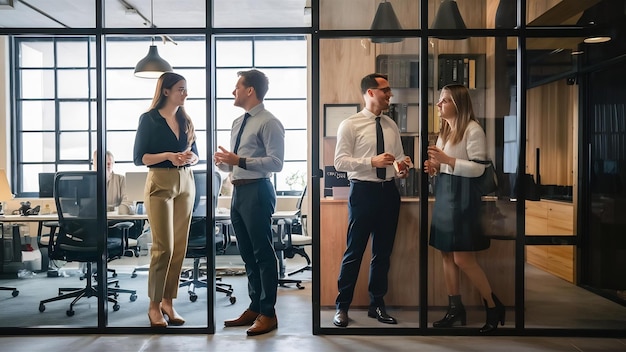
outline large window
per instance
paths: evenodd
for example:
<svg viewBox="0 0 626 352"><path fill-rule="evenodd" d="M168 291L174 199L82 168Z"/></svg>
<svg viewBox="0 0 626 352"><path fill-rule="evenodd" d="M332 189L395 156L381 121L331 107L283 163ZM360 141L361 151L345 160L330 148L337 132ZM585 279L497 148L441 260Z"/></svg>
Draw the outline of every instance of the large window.
<svg viewBox="0 0 626 352"><path fill-rule="evenodd" d="M237 72L254 68L261 70L268 76L270 83L269 90L265 98L265 107L280 119L285 129L285 159L283 171L275 176L274 183L278 194L300 193L304 188L306 180L307 138L307 44L305 36L273 37L252 36L250 37L217 37L216 42L216 102L215 106L216 116L217 144L228 148L230 144L230 131L233 120L244 113L241 108L233 106L234 100L233 92L237 79Z"/></svg>
<svg viewBox="0 0 626 352"><path fill-rule="evenodd" d="M38 173L65 170L85 170L91 168L91 157L96 145L96 116L95 37L17 37L15 41L15 76L16 118L13 125L16 132L17 154L14 160L17 176L16 184L19 196L35 196L38 190ZM284 169L273 178L278 195L301 191L306 183L307 123L307 45L305 36L216 37L216 84L215 101L216 125L214 129L216 144L208 150L215 150L216 145L229 146L229 138L232 121L244 111L234 106L232 92L237 79L237 71L256 68L265 72L270 80L270 88L264 105L282 121L286 131L286 148ZM115 173L143 170L132 163L133 142L139 116L148 109L154 92L155 81L133 77L134 64L147 53L149 38L108 37L106 44L106 94L105 121L107 132L107 147L115 156ZM161 55L172 64L174 70L188 79L189 95L185 106L196 127L201 164L212 158L207 149L206 133L210 114L206 110L206 79L211 73L205 66L205 36L167 37L177 44L158 45Z"/></svg>

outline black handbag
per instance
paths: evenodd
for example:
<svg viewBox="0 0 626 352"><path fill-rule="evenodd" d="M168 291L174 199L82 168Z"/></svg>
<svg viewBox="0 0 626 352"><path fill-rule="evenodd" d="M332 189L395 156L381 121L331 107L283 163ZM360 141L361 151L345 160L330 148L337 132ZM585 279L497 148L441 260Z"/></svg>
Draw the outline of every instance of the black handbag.
<svg viewBox="0 0 626 352"><path fill-rule="evenodd" d="M491 160L470 160L478 163L485 165L484 173L480 176L473 179L473 183L476 190L480 195L487 195L492 194L496 192L498 188L498 181L494 166Z"/></svg>

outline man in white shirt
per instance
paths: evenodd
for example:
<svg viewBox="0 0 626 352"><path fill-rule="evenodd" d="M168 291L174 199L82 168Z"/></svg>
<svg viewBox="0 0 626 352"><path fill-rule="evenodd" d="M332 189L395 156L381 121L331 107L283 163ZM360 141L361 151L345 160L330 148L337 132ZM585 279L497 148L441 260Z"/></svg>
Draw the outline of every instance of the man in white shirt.
<svg viewBox="0 0 626 352"><path fill-rule="evenodd" d="M394 181L394 177L404 178L408 176L408 167L411 163L410 159L404 155L398 127L392 119L381 113L389 108L392 93L386 76L374 73L364 77L361 82L361 89L366 107L360 112L343 120L338 129L334 165L337 170L346 172L350 181L349 208L349 225L347 235L347 248L344 254L338 281L338 295L336 301L336 313L333 320L334 325L345 328L349 323L348 310L352 300L364 251L371 234L372 238L372 257L368 289L370 297L368 316L374 318L383 323L396 324L396 319L388 315L385 308L384 296L387 292L390 257L393 248L400 206L400 196ZM400 164L398 173L394 167L394 163Z"/></svg>

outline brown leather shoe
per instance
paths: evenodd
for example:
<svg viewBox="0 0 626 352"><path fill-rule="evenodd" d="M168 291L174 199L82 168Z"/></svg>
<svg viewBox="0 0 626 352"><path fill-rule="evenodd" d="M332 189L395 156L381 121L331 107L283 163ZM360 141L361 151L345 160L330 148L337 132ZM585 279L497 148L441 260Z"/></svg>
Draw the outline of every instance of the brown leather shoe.
<svg viewBox="0 0 626 352"><path fill-rule="evenodd" d="M252 325L255 321L259 315L260 314L249 309L246 309L238 318L226 320L224 322L224 326L226 327L245 326Z"/></svg>
<svg viewBox="0 0 626 352"><path fill-rule="evenodd" d="M267 316L263 315L259 315L252 326L246 331L248 336L253 336L267 333L277 328L278 325L276 316L272 317Z"/></svg>

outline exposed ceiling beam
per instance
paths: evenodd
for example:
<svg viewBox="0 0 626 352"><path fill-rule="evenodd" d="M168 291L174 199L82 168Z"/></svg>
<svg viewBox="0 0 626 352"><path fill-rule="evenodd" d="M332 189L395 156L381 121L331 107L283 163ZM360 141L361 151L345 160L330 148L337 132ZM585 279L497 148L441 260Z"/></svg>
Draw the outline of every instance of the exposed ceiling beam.
<svg viewBox="0 0 626 352"><path fill-rule="evenodd" d="M32 5L23 0L16 0L21 3L49 19L53 21L66 28L70 28L69 26L61 22L47 13Z"/></svg>

